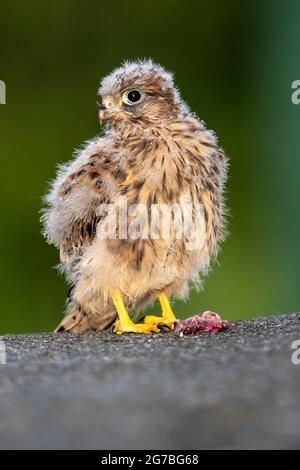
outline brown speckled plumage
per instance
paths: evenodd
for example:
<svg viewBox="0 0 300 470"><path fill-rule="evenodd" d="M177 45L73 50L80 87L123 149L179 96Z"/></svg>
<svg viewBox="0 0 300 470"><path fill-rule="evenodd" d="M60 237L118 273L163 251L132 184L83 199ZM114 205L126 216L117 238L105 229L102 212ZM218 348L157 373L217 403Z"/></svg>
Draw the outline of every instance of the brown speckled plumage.
<svg viewBox="0 0 300 470"><path fill-rule="evenodd" d="M48 207L43 215L44 231L49 241L59 247L62 265L73 287L68 306L68 315L63 323L63 328L68 330L103 329L111 325L117 316L111 299L113 290L118 289L123 295L125 303L130 311L141 308L163 291L169 295L186 296L191 283L199 284L199 280L208 270L211 260L217 253L224 234L224 184L226 179L227 161L225 154L218 146L215 134L207 130L202 122L190 112L181 99L173 84L172 76L159 66L150 61L125 64L103 80L100 91L104 104L111 104L99 113L107 122L104 134L86 145L73 161L61 169L51 191L47 197ZM127 197L128 205L143 204L150 210L152 204L181 204L186 198L194 204L202 203L205 222L204 238L201 248L197 252L186 250L186 238L165 240L161 239L100 239L97 234L100 224L110 223L106 215L98 213L97 208L103 203L116 205L121 196ZM123 93L131 89L140 90L143 95L142 102L130 107L122 101ZM119 234L118 223L115 231Z"/></svg>

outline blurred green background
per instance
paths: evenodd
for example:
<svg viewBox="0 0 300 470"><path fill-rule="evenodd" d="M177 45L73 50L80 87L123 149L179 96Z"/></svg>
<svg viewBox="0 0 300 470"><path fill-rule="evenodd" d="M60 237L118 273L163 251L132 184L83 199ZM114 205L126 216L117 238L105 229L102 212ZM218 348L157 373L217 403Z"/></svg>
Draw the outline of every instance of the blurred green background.
<svg viewBox="0 0 300 470"><path fill-rule="evenodd" d="M215 130L231 161L228 201L231 213L229 222L230 236L224 245L219 261L207 279L203 293L194 293L187 304L176 303L176 314L184 316L208 309L218 311L224 318L233 319L300 310L300 219L298 213L300 194L299 122L300 107L291 103L291 82L300 78L300 2L296 0L284 2L264 1L191 1L185 0L102 2L98 0L79 2L72 0L41 3L2 0L0 16L0 79L7 83L7 104L0 107L1 203L1 294L0 333L41 331L52 330L61 318L67 287L53 267L59 261L56 249L46 244L40 234L39 212L48 181L55 176L55 164L69 160L74 149L100 132L95 101L100 78L126 59L151 57L176 73L176 82L186 100L211 129Z"/></svg>

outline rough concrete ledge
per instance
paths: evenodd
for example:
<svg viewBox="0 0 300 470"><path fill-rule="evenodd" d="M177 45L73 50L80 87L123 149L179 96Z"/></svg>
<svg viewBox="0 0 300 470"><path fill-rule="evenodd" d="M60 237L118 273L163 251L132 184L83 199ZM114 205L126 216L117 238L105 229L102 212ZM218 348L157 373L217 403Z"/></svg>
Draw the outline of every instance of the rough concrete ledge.
<svg viewBox="0 0 300 470"><path fill-rule="evenodd" d="M300 448L300 365L292 365L292 342L300 339L300 313L232 323L231 331L180 338L169 333L155 336L117 336L107 333L10 335L0 337L6 344L7 365L0 365L0 449L24 448L29 449L117 449L139 449L266 448Z"/></svg>

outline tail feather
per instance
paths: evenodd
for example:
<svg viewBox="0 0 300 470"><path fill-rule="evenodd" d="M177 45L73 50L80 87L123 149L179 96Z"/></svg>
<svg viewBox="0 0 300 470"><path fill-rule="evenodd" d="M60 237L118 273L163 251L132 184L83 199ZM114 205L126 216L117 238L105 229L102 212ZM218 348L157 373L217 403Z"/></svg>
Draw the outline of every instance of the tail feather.
<svg viewBox="0 0 300 470"><path fill-rule="evenodd" d="M95 329L91 325L86 314L82 312L80 308L76 308L64 317L64 318L55 330L55 332L66 332L70 331L75 332L81 332Z"/></svg>

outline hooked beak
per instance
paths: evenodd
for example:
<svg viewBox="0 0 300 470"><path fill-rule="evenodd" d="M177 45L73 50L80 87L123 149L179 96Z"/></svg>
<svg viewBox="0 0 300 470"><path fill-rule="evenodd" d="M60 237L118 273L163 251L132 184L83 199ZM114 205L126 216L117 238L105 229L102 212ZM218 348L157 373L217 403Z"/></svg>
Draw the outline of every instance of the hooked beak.
<svg viewBox="0 0 300 470"><path fill-rule="evenodd" d="M118 104L113 101L112 98L108 98L101 103L96 102L99 108L99 116L100 124L101 124L112 119L118 119L118 115L120 115L120 110Z"/></svg>

